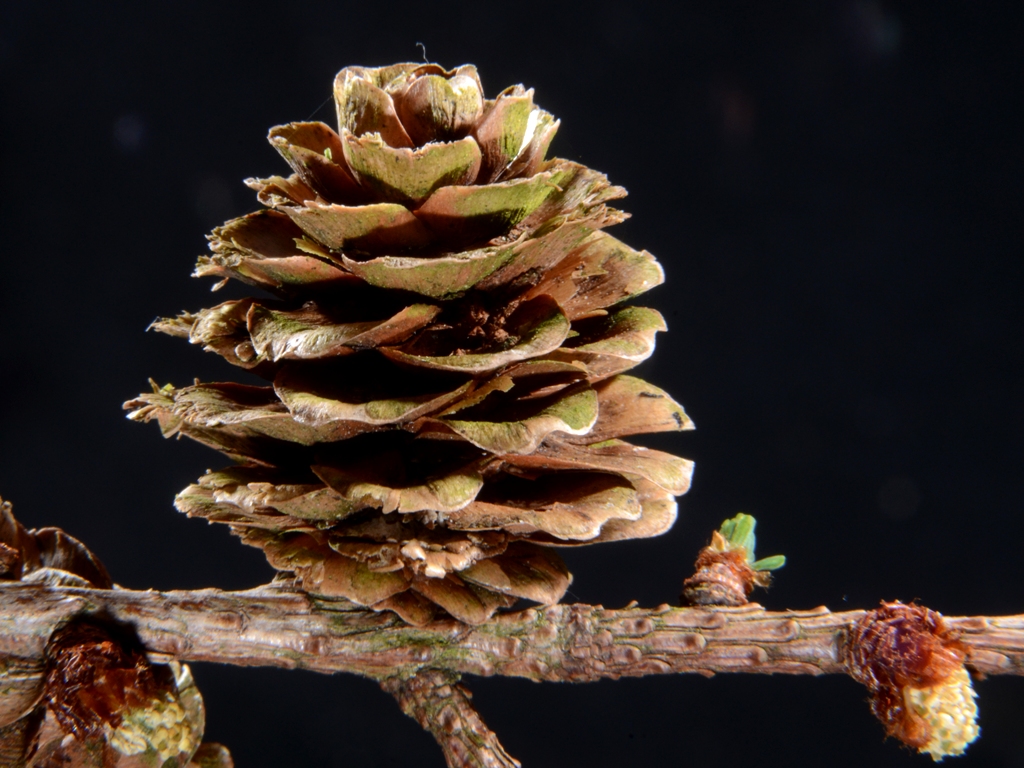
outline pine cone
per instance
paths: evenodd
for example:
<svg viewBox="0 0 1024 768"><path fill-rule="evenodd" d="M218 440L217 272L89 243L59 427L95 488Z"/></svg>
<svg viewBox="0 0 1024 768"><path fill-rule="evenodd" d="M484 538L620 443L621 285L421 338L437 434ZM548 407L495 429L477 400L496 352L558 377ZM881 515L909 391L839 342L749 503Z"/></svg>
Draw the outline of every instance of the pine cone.
<svg viewBox="0 0 1024 768"><path fill-rule="evenodd" d="M664 273L652 255L632 249L601 230L626 218L607 204L626 194L599 173L568 160L544 158L559 123L518 84L485 101L475 67L402 64L376 69L349 67L338 74L334 87L340 134L320 122L273 127L268 138L292 168L292 176L247 180L267 209L228 222L210 235L212 255L200 257L195 275L240 280L277 297L236 300L153 324L273 383L269 386L222 383L157 388L126 404L132 420L157 420L166 436L183 434L233 457L239 466L208 474L177 496L180 511L230 525L246 544L262 547L274 568L294 573L307 591L397 613L415 625L431 620L438 606L460 620L475 624L522 598L546 604L560 600L571 577L551 548L658 535L674 523L676 496L688 489L692 462L620 440L632 434L693 428L683 409L661 389L623 373L648 357L665 322L657 311L622 303L662 282Z"/></svg>

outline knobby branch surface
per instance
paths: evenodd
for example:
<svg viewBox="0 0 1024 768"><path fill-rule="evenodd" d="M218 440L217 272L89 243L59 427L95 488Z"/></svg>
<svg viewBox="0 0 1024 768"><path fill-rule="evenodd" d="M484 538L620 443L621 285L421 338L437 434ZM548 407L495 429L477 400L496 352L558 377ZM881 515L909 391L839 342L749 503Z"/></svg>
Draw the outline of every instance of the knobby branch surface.
<svg viewBox="0 0 1024 768"><path fill-rule="evenodd" d="M426 730L432 734L442 749L449 765L470 768L521 768L521 763L510 756L500 744L497 737L484 723L470 703L471 693L458 683L458 676L441 670L424 670L409 678L394 677L383 681L382 687L396 698L403 712L413 718Z"/></svg>
<svg viewBox="0 0 1024 768"><path fill-rule="evenodd" d="M824 607L800 611L768 611L754 603L738 607L675 608L671 607L607 609L595 605L563 604L497 615L482 625L470 626L451 620L416 628L389 614L354 609L351 603L319 600L285 586L269 585L240 593L209 590L166 592L92 589L11 582L0 587L0 654L30 658L42 653L54 629L74 616L96 615L132 625L154 660L202 661L247 666L295 667L326 673L349 672L382 681L407 678L430 669L455 674L516 676L538 681L582 682L657 674L737 672L811 674L844 673L843 644L848 630L865 611L831 612ZM946 618L966 649L966 666L981 674L1024 674L1024 616Z"/></svg>

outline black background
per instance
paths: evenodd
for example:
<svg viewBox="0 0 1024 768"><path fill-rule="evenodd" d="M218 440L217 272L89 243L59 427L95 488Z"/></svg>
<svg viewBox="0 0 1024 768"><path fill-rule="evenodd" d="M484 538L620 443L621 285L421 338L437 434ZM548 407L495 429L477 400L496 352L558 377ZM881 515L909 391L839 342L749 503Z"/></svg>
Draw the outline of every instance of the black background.
<svg viewBox="0 0 1024 768"><path fill-rule="evenodd" d="M333 123L330 83L341 66L420 59L417 41L441 64L477 63L489 96L515 81L537 88L537 102L563 120L553 152L602 170L632 193L623 206L635 216L614 234L659 256L669 280L645 301L665 312L670 329L639 373L677 396L699 430L648 442L698 461L694 484L673 531L660 539L571 551L572 598L612 606L673 601L699 547L723 518L743 509L758 516L761 556L784 552L790 561L762 602L771 607L871 607L880 599L918 600L949 615L1024 611L1021 505L1022 426L1020 187L1022 156L1020 29L1002 4L841 2L652 4L320 2L8 3L0 5L0 248L0 491L27 525L61 525L95 549L119 583L130 588L248 588L271 575L260 553L172 510L172 495L221 458L196 444L161 440L155 428L125 422L119 404L145 388L147 377L180 384L235 376L227 363L175 339L142 332L155 316L210 305L209 286L187 277L210 227L258 206L240 180L286 170L264 137L270 125L315 117ZM850 679L718 677L649 678L574 687L500 679L470 681L483 716L528 768L548 766L925 765L928 760L887 741ZM230 745L239 766L442 766L439 750L375 685L357 678L199 665L195 672L208 704L208 737ZM979 682L983 737L957 766L1024 766L1024 682L999 678Z"/></svg>

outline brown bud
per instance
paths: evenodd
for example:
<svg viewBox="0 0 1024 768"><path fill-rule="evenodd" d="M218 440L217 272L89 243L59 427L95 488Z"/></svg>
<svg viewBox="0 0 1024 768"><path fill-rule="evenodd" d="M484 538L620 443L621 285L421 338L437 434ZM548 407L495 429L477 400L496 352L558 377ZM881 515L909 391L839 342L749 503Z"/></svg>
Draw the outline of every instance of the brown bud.
<svg viewBox="0 0 1024 768"><path fill-rule="evenodd" d="M161 697L165 689L170 690L170 681L158 678L143 651L132 638L114 636L109 628L83 621L69 624L54 633L47 648L47 695L50 706L65 732L81 738L101 733L105 725L117 729L126 710L142 706L152 699Z"/></svg>
<svg viewBox="0 0 1024 768"><path fill-rule="evenodd" d="M21 564L20 554L18 550L0 541L0 578L10 579L15 578Z"/></svg>
<svg viewBox="0 0 1024 768"><path fill-rule="evenodd" d="M754 571L747 562L745 550L718 551L713 546L704 548L700 553L695 564L695 574L683 582L682 601L692 605L716 605L739 606L747 603L749 595L755 586L767 586L770 578L769 573Z"/></svg>
<svg viewBox="0 0 1024 768"><path fill-rule="evenodd" d="M682 603L692 605L745 605L754 587L767 587L771 582L771 574L766 570L756 570L751 563L752 558L745 547L737 546L722 536L721 531L716 530L712 536L711 544L701 550L693 567L695 572L683 584L683 594L679 596Z"/></svg>
<svg viewBox="0 0 1024 768"><path fill-rule="evenodd" d="M881 608L869 612L853 626L845 646L846 663L852 677L865 685L871 695L871 710L882 723L887 734L920 751L930 753L934 759L960 754L979 732L975 721L977 712L969 676L964 668L965 649L938 613L923 607L896 602L882 604Z"/></svg>

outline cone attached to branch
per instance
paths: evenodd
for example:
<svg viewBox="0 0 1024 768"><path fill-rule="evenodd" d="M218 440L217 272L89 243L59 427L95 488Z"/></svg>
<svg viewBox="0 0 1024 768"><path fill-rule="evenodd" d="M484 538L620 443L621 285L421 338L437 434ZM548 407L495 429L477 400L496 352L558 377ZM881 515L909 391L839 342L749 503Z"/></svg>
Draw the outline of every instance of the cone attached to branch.
<svg viewBox="0 0 1024 768"><path fill-rule="evenodd" d="M636 251L603 231L626 216L608 205L626 193L599 173L570 161L545 157L559 122L533 103L533 91L515 85L486 100L474 67L401 64L377 69L349 67L337 75L334 90L340 131L319 123L294 123L272 129L268 138L292 169L291 176L248 180L266 209L229 222L210 235L212 255L200 257L196 275L239 280L276 297L235 300L154 323L156 329L200 345L268 381L264 386L224 383L158 387L125 405L137 421L156 420L166 436L183 434L233 457L238 465L207 475L178 495L177 507L190 515L228 524L247 543L262 548L275 568L296 574L307 591L398 613L413 624L429 621L438 609L473 624L521 598L549 604L560 600L571 578L552 548L659 535L675 521L675 496L688 490L691 462L624 441L628 435L693 428L683 409L659 388L624 373L650 356L664 321L658 311L626 303L663 281L662 269L650 254Z"/></svg>

